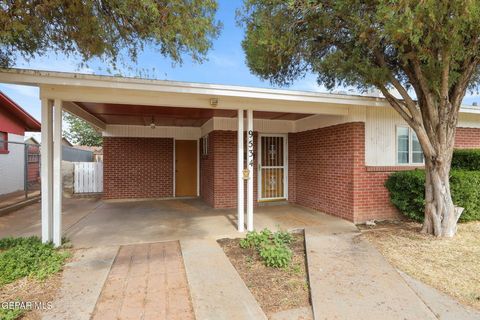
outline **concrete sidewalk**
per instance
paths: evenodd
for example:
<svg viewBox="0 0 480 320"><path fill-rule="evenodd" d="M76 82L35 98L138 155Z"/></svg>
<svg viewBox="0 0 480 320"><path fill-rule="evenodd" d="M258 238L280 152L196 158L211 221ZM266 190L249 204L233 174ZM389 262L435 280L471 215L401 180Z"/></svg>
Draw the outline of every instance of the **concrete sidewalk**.
<svg viewBox="0 0 480 320"><path fill-rule="evenodd" d="M334 234L308 227L305 231L307 258L313 310L315 319L435 319L434 315L403 280L393 267L368 243L358 237L359 233L353 232Z"/></svg>
<svg viewBox="0 0 480 320"><path fill-rule="evenodd" d="M267 318L257 302L221 248L215 240L187 240L181 242L182 251L195 314L197 320L266 320Z"/></svg>

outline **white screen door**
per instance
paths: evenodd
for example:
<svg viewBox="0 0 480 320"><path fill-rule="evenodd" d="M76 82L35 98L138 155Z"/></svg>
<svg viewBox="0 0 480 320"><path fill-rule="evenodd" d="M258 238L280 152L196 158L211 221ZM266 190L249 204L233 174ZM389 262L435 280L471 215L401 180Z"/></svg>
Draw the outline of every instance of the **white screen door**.
<svg viewBox="0 0 480 320"><path fill-rule="evenodd" d="M281 135L259 134L259 167L258 184L259 200L273 200L286 199L286 189L287 185L286 181L287 163L287 140L285 135Z"/></svg>

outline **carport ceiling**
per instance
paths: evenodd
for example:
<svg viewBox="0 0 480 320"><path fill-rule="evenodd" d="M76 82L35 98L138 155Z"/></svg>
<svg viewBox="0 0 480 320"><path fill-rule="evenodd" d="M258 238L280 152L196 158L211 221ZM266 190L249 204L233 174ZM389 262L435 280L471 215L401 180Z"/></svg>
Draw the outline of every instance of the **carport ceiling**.
<svg viewBox="0 0 480 320"><path fill-rule="evenodd" d="M211 109L191 108L179 108L159 106L152 106L117 104L85 103L76 102L77 105L98 118L107 124L130 125L149 125L153 122L158 126L181 126L200 127L212 117L225 117L234 118L238 115L236 110ZM277 120L297 120L309 116L310 114L289 113L277 112L260 112L254 112L254 118Z"/></svg>

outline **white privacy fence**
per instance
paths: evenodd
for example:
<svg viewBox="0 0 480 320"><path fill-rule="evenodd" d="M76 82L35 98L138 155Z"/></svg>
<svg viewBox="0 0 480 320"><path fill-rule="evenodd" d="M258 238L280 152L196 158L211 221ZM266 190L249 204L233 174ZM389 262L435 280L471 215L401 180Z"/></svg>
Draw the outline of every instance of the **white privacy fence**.
<svg viewBox="0 0 480 320"><path fill-rule="evenodd" d="M103 162L74 162L74 193L96 193L103 192Z"/></svg>

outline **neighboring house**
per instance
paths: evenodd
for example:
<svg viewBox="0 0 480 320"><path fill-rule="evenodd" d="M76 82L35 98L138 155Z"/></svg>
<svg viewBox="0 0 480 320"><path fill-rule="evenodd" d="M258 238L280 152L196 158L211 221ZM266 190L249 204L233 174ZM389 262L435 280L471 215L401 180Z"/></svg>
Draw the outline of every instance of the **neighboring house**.
<svg viewBox="0 0 480 320"><path fill-rule="evenodd" d="M1 195L10 193L24 189L25 183L25 153L24 136L26 131L41 131L40 123L6 95L0 91L0 182L0 193Z"/></svg>
<svg viewBox="0 0 480 320"><path fill-rule="evenodd" d="M391 204L384 183L390 173L401 170L423 167L423 155L415 134L383 97L321 93L141 79L13 69L0 72L0 82L41 86L43 114L48 114L51 102L55 104L54 112L61 108L82 118L103 132L104 199L131 199L189 197L199 197L213 208L237 208L239 225L242 226L243 208L247 213L247 228L253 229L254 207L270 201L286 201L317 210L358 223L373 219L388 219L397 217L398 212ZM480 108L463 107L460 113L456 143L459 148L480 148ZM53 218L61 214L61 206L54 200ZM46 117L43 122L46 133L53 120ZM54 157L48 161L56 163L59 159ZM52 182L55 197L56 184ZM42 192L46 200L50 196Z"/></svg>
<svg viewBox="0 0 480 320"><path fill-rule="evenodd" d="M95 161L93 152L89 150L85 150L76 146L71 143L64 137L62 137L62 160L72 162L90 162ZM27 136L27 141L34 141L39 144L41 144L41 135L37 133L29 133L28 138Z"/></svg>
<svg viewBox="0 0 480 320"><path fill-rule="evenodd" d="M92 152L93 154L93 161L96 162L103 162L103 148L100 146L86 146L77 145L75 148L83 150Z"/></svg>

